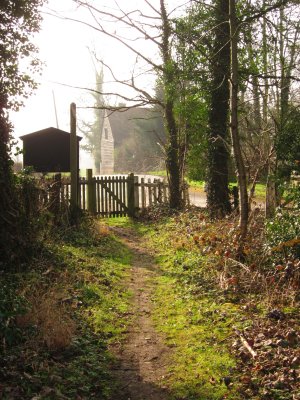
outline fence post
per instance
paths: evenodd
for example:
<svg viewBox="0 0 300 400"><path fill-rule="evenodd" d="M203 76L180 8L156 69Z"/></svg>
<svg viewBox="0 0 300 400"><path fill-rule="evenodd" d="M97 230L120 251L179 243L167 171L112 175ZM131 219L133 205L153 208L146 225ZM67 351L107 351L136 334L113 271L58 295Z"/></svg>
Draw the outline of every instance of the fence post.
<svg viewBox="0 0 300 400"><path fill-rule="evenodd" d="M88 212L94 215L96 214L96 183L94 178L93 177L93 173L92 169L88 169L86 170L87 188L87 208Z"/></svg>
<svg viewBox="0 0 300 400"><path fill-rule="evenodd" d="M133 173L132 173L128 175L127 182L127 193L128 209L128 213L129 217L134 217L135 215L135 184L134 186L135 181L134 178L135 178Z"/></svg>
<svg viewBox="0 0 300 400"><path fill-rule="evenodd" d="M71 183L71 201L72 212L76 213L78 208L79 202L79 176L78 153L78 144L76 132L76 104L71 102L70 109L70 161Z"/></svg>

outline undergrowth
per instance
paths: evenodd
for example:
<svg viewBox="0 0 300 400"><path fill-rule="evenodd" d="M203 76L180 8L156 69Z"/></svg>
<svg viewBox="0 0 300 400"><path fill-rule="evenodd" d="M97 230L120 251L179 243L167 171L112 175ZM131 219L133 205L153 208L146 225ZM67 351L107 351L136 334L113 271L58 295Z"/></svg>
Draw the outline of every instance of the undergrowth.
<svg viewBox="0 0 300 400"><path fill-rule="evenodd" d="M291 261L283 257L283 266L277 263L278 256L268 247L265 232L264 219L257 208L251 216L249 233L243 261L237 258L239 239L237 224L234 218L211 222L204 213L195 211L168 216L153 209L143 220L148 222L138 227L139 232L145 236L145 241L157 254L157 260L163 272L158 278L155 315L157 327L165 335L166 341L172 349L173 359L165 382L175 399L204 400L215 399L298 399L297 370L299 363L297 352L299 323L298 304L299 277L297 273L298 260Z"/></svg>
<svg viewBox="0 0 300 400"><path fill-rule="evenodd" d="M109 343L120 340L121 334L126 328L127 320L122 316L126 313L131 293L123 286L131 259L129 251L103 225L87 223L75 228L65 229L46 241L42 252L26 268L26 272L18 272L1 275L1 290L10 290L11 296L6 295L6 303L0 306L0 318L5 318L4 310L8 310L10 314L5 321L6 331L1 330L0 395L2 399L100 399L109 398L113 387L109 371L111 357L108 348Z"/></svg>

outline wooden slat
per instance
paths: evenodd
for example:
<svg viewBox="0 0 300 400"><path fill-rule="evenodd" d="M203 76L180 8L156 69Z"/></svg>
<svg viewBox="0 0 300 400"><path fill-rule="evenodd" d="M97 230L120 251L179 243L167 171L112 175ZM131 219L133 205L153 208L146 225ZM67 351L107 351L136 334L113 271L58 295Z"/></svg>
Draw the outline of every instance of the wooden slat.
<svg viewBox="0 0 300 400"><path fill-rule="evenodd" d="M112 184L112 190L114 194L115 192L115 197L113 197L113 217L117 216L116 215L117 209L117 200L116 200L118 196L116 194L116 181L117 180L113 179Z"/></svg>
<svg viewBox="0 0 300 400"><path fill-rule="evenodd" d="M107 214L108 214L108 200L105 192L104 191L105 196L104 197L104 204L105 206L103 211ZM105 177L103 183L106 187L107 185L107 177Z"/></svg>
<svg viewBox="0 0 300 400"><path fill-rule="evenodd" d="M119 177L116 177L116 184L115 193L117 198L119 198ZM118 215L120 210L120 205L116 200L116 210L115 210Z"/></svg>
<svg viewBox="0 0 300 400"><path fill-rule="evenodd" d="M166 202L167 202L168 198L167 197L167 185L165 179L163 181L163 201Z"/></svg>
<svg viewBox="0 0 300 400"><path fill-rule="evenodd" d="M150 207L152 204L152 195L151 184L151 180L149 177L148 182L148 203Z"/></svg>
<svg viewBox="0 0 300 400"><path fill-rule="evenodd" d="M82 209L85 210L86 208L86 186L84 181L81 181L80 184L80 191L82 202Z"/></svg>
<svg viewBox="0 0 300 400"><path fill-rule="evenodd" d="M154 179L152 187L153 194L153 198L154 204L157 204L157 199L158 195L157 194L158 184L157 179Z"/></svg>
<svg viewBox="0 0 300 400"><path fill-rule="evenodd" d="M109 175L108 179L108 183L109 195L109 216L113 215L112 214L112 199L111 192L112 194L111 182L112 184L111 179L111 178Z"/></svg>
<svg viewBox="0 0 300 400"><path fill-rule="evenodd" d="M142 209L145 209L146 207L146 202L145 185L145 179L143 178L141 178L141 201Z"/></svg>
<svg viewBox="0 0 300 400"><path fill-rule="evenodd" d="M100 210L100 198L99 181L99 177L96 177L95 183L96 187L96 214L99 214Z"/></svg>
<svg viewBox="0 0 300 400"><path fill-rule="evenodd" d="M103 179L102 176L99 183L101 187L101 203L100 214L103 214L104 210L104 189L102 183L103 183Z"/></svg>

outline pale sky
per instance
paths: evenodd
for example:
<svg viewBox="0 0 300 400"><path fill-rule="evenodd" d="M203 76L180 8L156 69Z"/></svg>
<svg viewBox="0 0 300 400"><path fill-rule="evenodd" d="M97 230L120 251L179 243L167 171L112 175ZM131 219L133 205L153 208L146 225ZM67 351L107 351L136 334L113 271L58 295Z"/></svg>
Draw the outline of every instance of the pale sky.
<svg viewBox="0 0 300 400"><path fill-rule="evenodd" d="M53 94L55 98L59 129L69 131L69 108L71 102L75 102L78 107L91 104L91 97L87 91L71 88L63 85L86 87L94 88L95 72L94 65L88 49L95 50L98 57L103 59L115 72L118 78L129 78L137 57L122 45L102 34L81 24L52 16L49 13L81 20L92 21L91 16L86 10L79 8L70 0L50 0L43 8L43 21L41 30L34 39L39 49L39 57L45 64L42 71L42 75L38 79L40 86L30 98L26 100L25 105L18 113L11 113L11 119L15 127L14 137L16 137L52 126L56 127L56 121ZM158 60L157 49L151 45L150 40L132 41L133 45L156 61ZM129 10L145 7L144 0L118 0L119 5ZM115 0L95 0L94 4L108 11L117 9ZM154 86L155 77L145 74L138 82L149 90ZM104 87L105 91L116 92L120 90L113 86L110 74L105 72L104 81L110 82ZM116 25L115 30L125 36L130 37L130 29L122 30ZM184 0L169 0L170 5L175 6L184 3ZM86 118L85 115L89 115L78 108L78 118ZM145 69L145 62L139 60L136 68ZM154 6L158 7L158 0L150 0ZM143 8L143 12L150 14L149 8ZM118 101L115 97L111 97L109 101L114 102ZM111 24L104 20L103 23L112 28Z"/></svg>

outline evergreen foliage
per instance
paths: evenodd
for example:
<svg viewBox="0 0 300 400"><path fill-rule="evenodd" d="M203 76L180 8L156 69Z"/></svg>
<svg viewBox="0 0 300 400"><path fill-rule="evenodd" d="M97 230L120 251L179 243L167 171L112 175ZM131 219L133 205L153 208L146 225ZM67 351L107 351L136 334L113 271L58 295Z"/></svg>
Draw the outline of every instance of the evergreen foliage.
<svg viewBox="0 0 300 400"><path fill-rule="evenodd" d="M8 118L8 110L13 109L17 110L22 104L22 99L28 97L31 92L36 86L31 74L39 68L39 61L35 58L36 50L35 46L31 42L31 38L32 34L38 31L41 18L39 12L39 8L43 2L42 0L27 1L23 0L14 1L8 0L3 0L0 5L0 119L0 252L3 260L12 258L11 249L22 245L26 239L22 236L22 228L19 224L19 208L17 190L15 186L11 168L12 164L10 156L10 136L12 132L12 127ZM20 67L22 59L22 65L27 64L27 70L29 74Z"/></svg>

